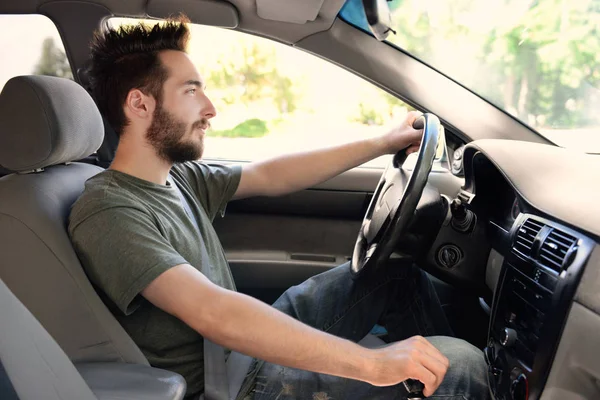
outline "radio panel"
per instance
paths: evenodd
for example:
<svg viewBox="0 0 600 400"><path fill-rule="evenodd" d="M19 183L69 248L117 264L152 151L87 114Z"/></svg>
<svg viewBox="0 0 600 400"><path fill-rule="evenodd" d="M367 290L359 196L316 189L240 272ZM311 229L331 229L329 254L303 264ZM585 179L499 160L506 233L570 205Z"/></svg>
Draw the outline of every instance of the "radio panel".
<svg viewBox="0 0 600 400"><path fill-rule="evenodd" d="M496 400L533 400L538 399L544 386L571 302L586 261L594 245L593 241L563 226L536 216L520 214L511 230L512 246L505 258L492 310L492 317L485 356L488 364L490 386Z"/></svg>

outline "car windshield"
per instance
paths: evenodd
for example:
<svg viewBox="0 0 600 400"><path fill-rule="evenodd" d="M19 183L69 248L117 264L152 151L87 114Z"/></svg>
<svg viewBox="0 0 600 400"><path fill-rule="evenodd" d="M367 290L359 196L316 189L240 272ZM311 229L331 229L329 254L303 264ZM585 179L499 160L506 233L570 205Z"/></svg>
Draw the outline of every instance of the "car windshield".
<svg viewBox="0 0 600 400"><path fill-rule="evenodd" d="M391 9L392 27L395 33L388 36L387 41L420 59L526 124L553 142L564 147L575 147L589 153L600 153L600 0L395 0L387 2ZM369 30L362 6L362 0L348 0L340 14L344 20L364 30Z"/></svg>

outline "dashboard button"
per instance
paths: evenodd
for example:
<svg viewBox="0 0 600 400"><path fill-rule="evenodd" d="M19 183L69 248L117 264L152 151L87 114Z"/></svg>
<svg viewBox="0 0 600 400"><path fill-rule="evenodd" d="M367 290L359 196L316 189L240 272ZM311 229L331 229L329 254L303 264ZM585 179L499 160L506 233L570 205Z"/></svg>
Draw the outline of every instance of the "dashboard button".
<svg viewBox="0 0 600 400"><path fill-rule="evenodd" d="M464 148L465 147L459 147L454 151L453 158L456 160L461 160L463 156Z"/></svg>
<svg viewBox="0 0 600 400"><path fill-rule="evenodd" d="M539 281L540 284L546 288L552 291L554 291L556 287L558 280L550 275L551 274L544 273L544 274L540 276Z"/></svg>
<svg viewBox="0 0 600 400"><path fill-rule="evenodd" d="M511 396L513 400L528 400L528 384L526 376L522 372L512 381L510 389Z"/></svg>
<svg viewBox="0 0 600 400"><path fill-rule="evenodd" d="M439 264L446 268L452 268L460 262L462 258L462 254L460 250L457 246L451 245L443 245L438 252L438 260Z"/></svg>
<svg viewBox="0 0 600 400"><path fill-rule="evenodd" d="M504 329L503 336L501 342L502 345L506 347L512 347L515 343L517 339L517 332L513 329L508 327Z"/></svg>

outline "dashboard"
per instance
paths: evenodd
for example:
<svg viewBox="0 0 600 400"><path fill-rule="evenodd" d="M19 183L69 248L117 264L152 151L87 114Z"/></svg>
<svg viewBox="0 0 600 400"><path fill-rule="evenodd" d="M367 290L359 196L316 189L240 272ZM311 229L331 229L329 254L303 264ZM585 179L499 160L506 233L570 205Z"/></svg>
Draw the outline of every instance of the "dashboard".
<svg viewBox="0 0 600 400"><path fill-rule="evenodd" d="M457 247L477 249L464 256L465 262L445 272L448 277L482 279L481 265L487 265L485 273L490 302L490 322L485 352L490 390L495 400L527 400L569 398L600 398L598 385L585 386L578 383L587 378L598 383L600 376L600 363L574 375L566 363L554 363L557 358L581 357L576 362L589 357L590 349L581 349L579 356L573 350L573 345L564 350L577 330L572 322L574 311L580 305L594 311L586 322L600 326L600 296L589 296L590 291L597 293L600 286L600 239L600 157L582 154L551 146L502 140L474 141L462 150L465 185L458 196L477 222L472 228L453 240ZM600 348L600 338L595 340L593 351ZM481 264L484 252L487 259Z"/></svg>
<svg viewBox="0 0 600 400"><path fill-rule="evenodd" d="M497 199L496 209L496 214L491 216L490 221L491 221L503 229L509 231L523 210L519 199L514 191L511 190L504 193L502 197Z"/></svg>

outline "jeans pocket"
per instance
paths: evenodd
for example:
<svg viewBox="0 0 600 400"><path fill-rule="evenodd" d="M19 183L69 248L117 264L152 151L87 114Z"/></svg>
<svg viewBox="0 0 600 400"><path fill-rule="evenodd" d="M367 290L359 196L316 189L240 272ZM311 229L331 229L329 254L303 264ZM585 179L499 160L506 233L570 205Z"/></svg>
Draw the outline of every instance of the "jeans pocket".
<svg viewBox="0 0 600 400"><path fill-rule="evenodd" d="M426 398L429 400L467 400L467 398L465 396L461 395L433 395Z"/></svg>

